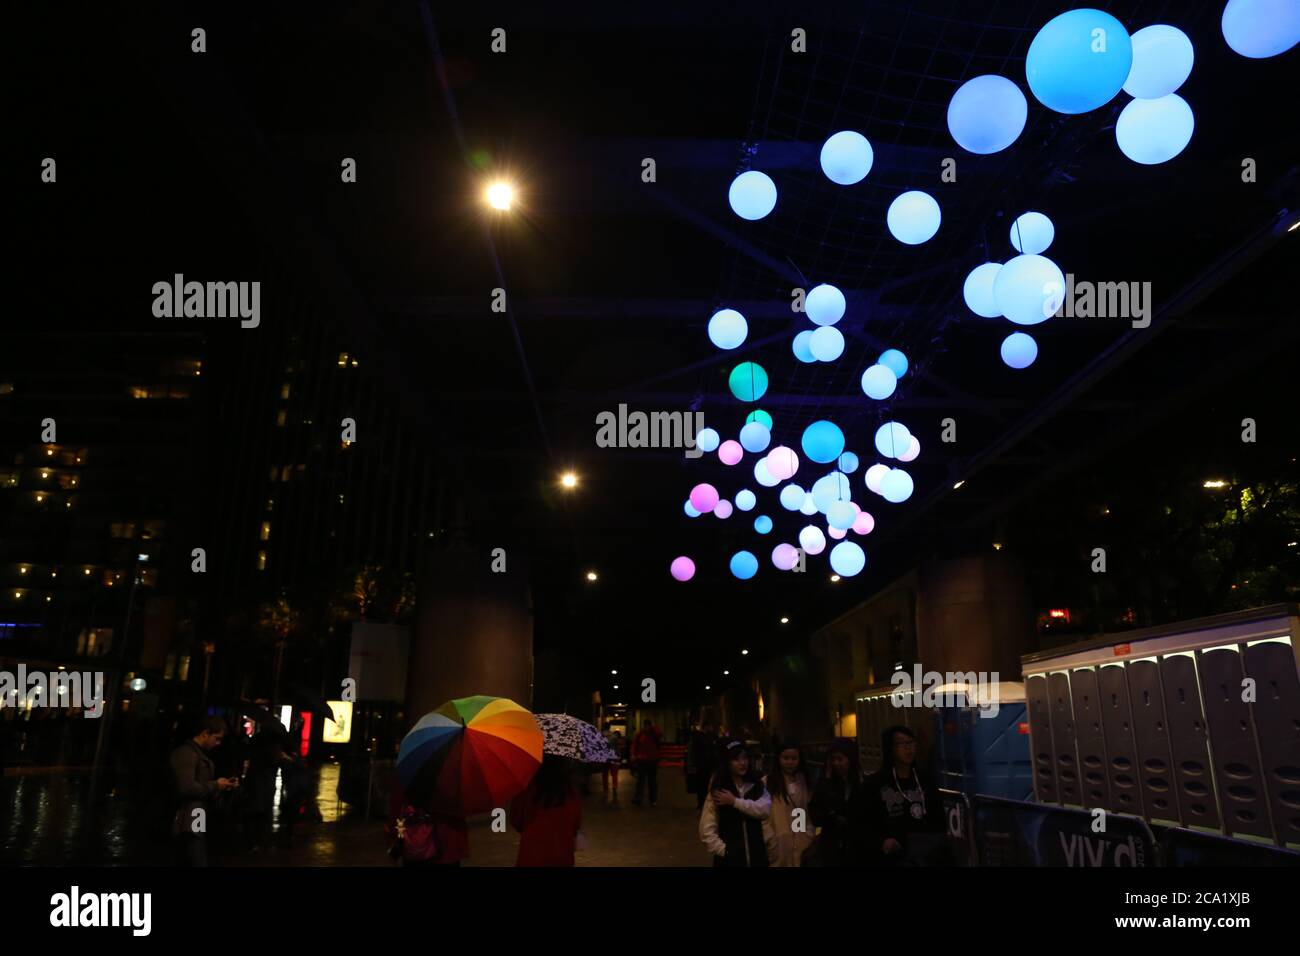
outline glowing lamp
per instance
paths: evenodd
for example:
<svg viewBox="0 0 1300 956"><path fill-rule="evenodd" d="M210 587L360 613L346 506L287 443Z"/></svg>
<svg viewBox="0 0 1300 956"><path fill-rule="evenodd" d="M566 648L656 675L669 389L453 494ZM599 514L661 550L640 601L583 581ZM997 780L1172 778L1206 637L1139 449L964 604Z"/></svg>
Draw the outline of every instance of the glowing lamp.
<svg viewBox="0 0 1300 956"><path fill-rule="evenodd" d="M834 286L827 284L820 284L808 292L805 301L805 314L817 326L832 326L842 318L846 310L846 300L842 292Z"/></svg>
<svg viewBox="0 0 1300 956"><path fill-rule="evenodd" d="M808 364L818 361L812 352L810 343L814 330L803 330L796 335L792 341L792 350L795 356L800 362Z"/></svg>
<svg viewBox="0 0 1300 956"><path fill-rule="evenodd" d="M838 500L831 503L826 512L828 524L838 530L846 530L851 527L857 516L859 510L853 502L845 500Z"/></svg>
<svg viewBox="0 0 1300 956"><path fill-rule="evenodd" d="M996 304L994 293L994 282L1002 266L1000 263L989 262L976 267L968 275L963 286L963 298L968 308L976 314L986 318L995 318L1002 315Z"/></svg>
<svg viewBox="0 0 1300 956"><path fill-rule="evenodd" d="M878 359L878 364L884 365L894 372L896 378L900 379L906 374L909 364L905 354L899 350L891 348L883 351Z"/></svg>
<svg viewBox="0 0 1300 956"><path fill-rule="evenodd" d="M1194 116L1190 106L1175 92L1158 99L1135 99L1128 103L1121 112L1115 127L1116 140L1122 152L1134 162L1145 165L1154 165L1166 162L1179 154L1190 142L1195 126Z"/></svg>
<svg viewBox="0 0 1300 956"><path fill-rule="evenodd" d="M837 540L843 540L847 535L847 530L837 528L833 527L828 527L827 533L830 538Z"/></svg>
<svg viewBox="0 0 1300 956"><path fill-rule="evenodd" d="M754 577L758 569L758 560L751 552L742 550L734 554L730 560L730 571L737 579L746 580Z"/></svg>
<svg viewBox="0 0 1300 956"><path fill-rule="evenodd" d="M719 501L719 495L715 487L707 483L701 483L694 487L690 493L690 504L701 513L710 513Z"/></svg>
<svg viewBox="0 0 1300 956"><path fill-rule="evenodd" d="M1022 369L1027 367L1035 361L1038 353L1038 348L1034 339L1028 334L1021 332L1015 332L1006 337L1000 347L1001 360L1011 369Z"/></svg>
<svg viewBox="0 0 1300 956"><path fill-rule="evenodd" d="M1015 82L1001 76L987 74L975 77L958 88L949 103L947 114L948 129L953 138L963 149L976 154L992 154L1007 148L1017 139L1023 130L1027 119L1027 100Z"/></svg>
<svg viewBox="0 0 1300 956"><path fill-rule="evenodd" d="M1158 99L1178 90L1190 75L1194 59L1194 48L1188 36L1177 28L1169 25L1157 24L1139 30L1131 36L1133 60L1132 67L1122 89L1131 96L1141 99Z"/></svg>
<svg viewBox="0 0 1300 956"><path fill-rule="evenodd" d="M721 444L718 450L718 456L722 463L728 466L733 466L739 463L743 457L743 450L741 445L737 442L733 440L727 440Z"/></svg>
<svg viewBox="0 0 1300 956"><path fill-rule="evenodd" d="M773 421L771 416L765 411L761 409L755 409L746 416L745 423L758 422L762 424L770 431L773 426Z"/></svg>
<svg viewBox="0 0 1300 956"><path fill-rule="evenodd" d="M724 309L715 313L709 321L707 329L710 341L719 349L730 350L739 347L746 340L748 328L746 320L741 313L732 309Z"/></svg>
<svg viewBox="0 0 1300 956"><path fill-rule="evenodd" d="M810 525L803 528L799 534L800 545L807 554L814 555L819 554L826 548L826 537L819 528Z"/></svg>
<svg viewBox="0 0 1300 956"><path fill-rule="evenodd" d="M870 143L863 135L854 131L843 131L833 134L824 142L820 155L820 165L826 176L838 185L853 185L865 178L872 167L874 154Z"/></svg>
<svg viewBox="0 0 1300 956"><path fill-rule="evenodd" d="M839 472L832 472L815 481L811 494L818 511L825 514L835 502L848 499L850 494L849 478Z"/></svg>
<svg viewBox="0 0 1300 956"><path fill-rule="evenodd" d="M833 570L844 578L854 576L861 572L865 566L866 557L862 548L854 542L842 541L831 550L830 563Z"/></svg>
<svg viewBox="0 0 1300 956"><path fill-rule="evenodd" d="M734 500L735 506L742 511L751 511L756 505L756 497L753 492L747 489L743 489L735 495Z"/></svg>
<svg viewBox="0 0 1300 956"><path fill-rule="evenodd" d="M819 511L816 502L811 493L805 495L805 497L799 509L801 513L807 516L816 515Z"/></svg>
<svg viewBox="0 0 1300 956"><path fill-rule="evenodd" d="M916 245L926 242L936 234L940 226L941 218L940 208L936 200L925 192L914 190L903 193L895 198L888 209L886 219L888 229L895 239L905 244Z"/></svg>
<svg viewBox="0 0 1300 956"><path fill-rule="evenodd" d="M684 511L687 516L691 518L696 518L700 517L701 513L697 508L696 509L689 499L684 503Z"/></svg>
<svg viewBox="0 0 1300 956"><path fill-rule="evenodd" d="M706 453L710 453L716 450L720 443L720 435L715 429L706 427L702 429L696 434L695 439L696 447Z"/></svg>
<svg viewBox="0 0 1300 956"><path fill-rule="evenodd" d="M782 480L772 475L767 466L767 458L757 460L753 471L755 479L758 483L764 487L775 487Z"/></svg>
<svg viewBox="0 0 1300 956"><path fill-rule="evenodd" d="M874 528L875 523L873 516L867 512L863 511L859 513L852 526L852 530L859 535L868 535Z"/></svg>
<svg viewBox="0 0 1300 956"><path fill-rule="evenodd" d="M846 474L850 474L856 471L859 466L859 460L857 454L847 451L840 455L837 464L838 470Z"/></svg>
<svg viewBox="0 0 1300 956"><path fill-rule="evenodd" d="M915 435L911 435L911 443L906 451L898 456L898 460L904 462L910 462L916 459L919 455L921 448L919 440Z"/></svg>
<svg viewBox="0 0 1300 956"><path fill-rule="evenodd" d="M713 514L720 519L725 519L730 517L733 513L733 505L728 501L723 499L716 504L713 510Z"/></svg>
<svg viewBox="0 0 1300 956"><path fill-rule="evenodd" d="M894 393L897 385L897 377L891 369L881 364L869 366L864 372L861 379L861 388L868 397L877 400L884 400Z"/></svg>
<svg viewBox="0 0 1300 956"><path fill-rule="evenodd" d="M865 473L865 483L870 490L877 494L881 494L881 483L884 477L890 470L889 466L882 464L876 464L869 467Z"/></svg>
<svg viewBox="0 0 1300 956"><path fill-rule="evenodd" d="M913 492L914 484L910 475L901 469L894 468L884 477L881 483L881 492L884 498L892 503L900 503L907 500Z"/></svg>
<svg viewBox="0 0 1300 956"><path fill-rule="evenodd" d="M1012 259L1001 267L994 281L994 296L999 312L1012 322L1019 325L1034 325L1045 321L1056 313L1065 297L1065 277L1055 263L1045 257L1036 255L1021 255Z"/></svg>
<svg viewBox="0 0 1300 956"><path fill-rule="evenodd" d="M793 511L797 511L803 503L806 493L802 488L794 484L789 484L782 488L779 497L781 505L788 510Z"/></svg>
<svg viewBox="0 0 1300 956"><path fill-rule="evenodd" d="M1037 255L1045 251L1054 239L1054 225L1046 215L1038 212L1028 212L1019 216L1013 221L1010 231L1010 239L1013 246L1019 253Z"/></svg>
<svg viewBox="0 0 1300 956"><path fill-rule="evenodd" d="M1258 59L1271 57L1287 51L1300 41L1300 7L1292 0L1228 0L1221 18L1221 29L1228 46L1242 56Z"/></svg>
<svg viewBox="0 0 1300 956"><path fill-rule="evenodd" d="M774 209L777 198L777 189L771 178L759 171L748 171L739 175L731 184L728 194L729 203L733 211L741 218L752 221L764 218Z"/></svg>
<svg viewBox="0 0 1300 956"><path fill-rule="evenodd" d="M798 469L799 461L795 451L785 446L778 446L769 452L766 458L766 470L779 481L791 479Z"/></svg>
<svg viewBox="0 0 1300 956"><path fill-rule="evenodd" d="M744 450L754 453L759 453L767 449L771 439L770 432L766 426L759 422L750 422L742 426L739 437L740 443Z"/></svg>
<svg viewBox="0 0 1300 956"><path fill-rule="evenodd" d="M838 426L828 420L819 420L806 427L801 439L801 445L806 457L815 462L824 464L834 461L844 450L844 435Z"/></svg>
<svg viewBox="0 0 1300 956"><path fill-rule="evenodd" d="M783 543L776 546L772 551L771 558L773 565L780 570L788 571L794 568L799 558L797 549L792 545L787 543Z"/></svg>
<svg viewBox="0 0 1300 956"><path fill-rule="evenodd" d="M812 335L808 341L809 349L816 360L823 362L835 361L843 354L845 342L842 334L837 328L826 326L813 331Z"/></svg>
<svg viewBox="0 0 1300 956"><path fill-rule="evenodd" d="M735 367L729 377L729 387L735 397L741 401L749 402L758 400L766 391L768 387L768 377L766 371L756 363L750 362L744 362Z"/></svg>
<svg viewBox="0 0 1300 956"><path fill-rule="evenodd" d="M772 530L773 524L772 519L765 515L758 515L754 521L754 530L760 534L767 534Z"/></svg>
<svg viewBox="0 0 1300 956"><path fill-rule="evenodd" d="M1105 105L1119 92L1130 72L1133 57L1131 40L1124 26L1114 16L1095 9L1083 8L1062 13L1046 23L1032 39L1026 58L1026 75L1031 91L1044 106L1063 114L1086 113Z"/></svg>
<svg viewBox="0 0 1300 956"><path fill-rule="evenodd" d="M897 422L886 422L877 429L874 438L875 447L880 454L889 458L896 458L900 452L905 452L909 446L911 436L905 426Z"/></svg>
<svg viewBox="0 0 1300 956"><path fill-rule="evenodd" d="M679 556L673 560L670 567L670 571L674 579L680 582L685 582L690 580L694 575L696 570L694 561L690 558L686 556Z"/></svg>

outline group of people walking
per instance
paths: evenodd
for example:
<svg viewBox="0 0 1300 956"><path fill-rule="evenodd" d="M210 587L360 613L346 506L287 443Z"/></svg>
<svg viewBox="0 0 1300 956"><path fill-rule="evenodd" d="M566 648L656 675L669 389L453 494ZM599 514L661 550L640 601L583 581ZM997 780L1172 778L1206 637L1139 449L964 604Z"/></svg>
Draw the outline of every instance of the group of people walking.
<svg viewBox="0 0 1300 956"><path fill-rule="evenodd" d="M876 773L863 777L855 741L842 738L830 743L821 775L814 784L801 747L795 742L779 742L774 748L775 765L760 777L745 741L733 738L723 742L705 793L697 794L702 802L698 833L717 867L950 865L940 798L932 783L924 780L916 766L916 736L902 725L888 728L882 735L882 767Z"/></svg>

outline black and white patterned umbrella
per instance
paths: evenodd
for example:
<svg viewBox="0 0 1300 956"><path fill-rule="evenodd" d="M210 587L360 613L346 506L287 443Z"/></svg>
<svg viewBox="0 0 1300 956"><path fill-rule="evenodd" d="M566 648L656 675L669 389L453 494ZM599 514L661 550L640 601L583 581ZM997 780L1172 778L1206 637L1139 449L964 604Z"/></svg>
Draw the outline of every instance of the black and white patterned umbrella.
<svg viewBox="0 0 1300 956"><path fill-rule="evenodd" d="M620 760L619 756L608 743L597 728L589 723L567 714L535 714L535 718L544 735L543 753L574 759L586 763L606 763Z"/></svg>

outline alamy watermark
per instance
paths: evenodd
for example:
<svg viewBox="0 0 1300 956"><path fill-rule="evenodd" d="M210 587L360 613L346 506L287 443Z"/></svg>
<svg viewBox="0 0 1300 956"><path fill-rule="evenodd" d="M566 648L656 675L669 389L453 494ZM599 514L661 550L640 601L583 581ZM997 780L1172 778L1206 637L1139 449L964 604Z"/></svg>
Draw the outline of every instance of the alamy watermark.
<svg viewBox="0 0 1300 956"><path fill-rule="evenodd" d="M617 411L602 411L596 417L596 445L601 448L685 448L685 458L699 458L704 453L695 445L695 437L704 426L703 412L656 412L629 411L627 404L620 404Z"/></svg>
<svg viewBox="0 0 1300 956"><path fill-rule="evenodd" d="M1132 328L1147 328L1151 323L1152 300L1152 282L1107 282L1077 281L1072 273L1067 273L1065 288L1061 289L1054 281L1045 284L1042 291L1044 296L1043 314L1047 317L1086 318L1123 318L1132 320Z"/></svg>
<svg viewBox="0 0 1300 956"><path fill-rule="evenodd" d="M61 670L52 672L28 671L25 664L19 664L16 672L0 671L0 707L82 708L85 717L94 719L102 716L104 708L104 672L81 672Z"/></svg>
<svg viewBox="0 0 1300 956"><path fill-rule="evenodd" d="M915 664L911 672L899 670L890 675L890 683L896 688L889 696L894 707L948 707L975 706L984 718L996 716L999 711L1000 672L946 672L923 671L921 664Z"/></svg>
<svg viewBox="0 0 1300 956"><path fill-rule="evenodd" d="M242 328L257 328L260 323L260 281L212 282L185 281L183 274L175 274L172 282L162 281L154 283L152 290L154 296L153 315L158 318L213 318L240 317Z"/></svg>

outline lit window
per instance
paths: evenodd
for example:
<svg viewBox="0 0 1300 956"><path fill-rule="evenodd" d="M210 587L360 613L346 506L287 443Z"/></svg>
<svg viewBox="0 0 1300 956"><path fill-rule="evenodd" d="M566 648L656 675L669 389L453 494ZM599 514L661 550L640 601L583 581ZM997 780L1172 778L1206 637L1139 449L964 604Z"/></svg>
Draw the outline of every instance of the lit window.
<svg viewBox="0 0 1300 956"><path fill-rule="evenodd" d="M273 498L268 498L266 508L267 511L273 511L275 503L275 499Z"/></svg>
<svg viewBox="0 0 1300 956"><path fill-rule="evenodd" d="M354 368L358 367L358 362L355 358L350 360L350 366Z"/></svg>
<svg viewBox="0 0 1300 956"><path fill-rule="evenodd" d="M10 382L0 382L0 395L6 395L14 393L14 383Z"/></svg>
<svg viewBox="0 0 1300 956"><path fill-rule="evenodd" d="M173 652L167 655L163 674L164 680L170 680L174 678L176 667L176 654Z"/></svg>
<svg viewBox="0 0 1300 956"><path fill-rule="evenodd" d="M340 352L338 360L338 367L342 368L347 366L349 359L349 354L346 352Z"/></svg>
<svg viewBox="0 0 1300 956"><path fill-rule="evenodd" d="M129 388L129 393L133 399L147 399L149 396L148 388L136 385Z"/></svg>
<svg viewBox="0 0 1300 956"><path fill-rule="evenodd" d="M265 541L269 540L271 529L271 524L268 520L261 523L260 534L260 540Z"/></svg>
<svg viewBox="0 0 1300 956"><path fill-rule="evenodd" d="M177 677L177 679L183 682L187 680L190 662L190 655L183 655L180 660Z"/></svg>
<svg viewBox="0 0 1300 956"><path fill-rule="evenodd" d="M20 477L18 472L0 472L0 487L10 488L11 487L17 487Z"/></svg>
<svg viewBox="0 0 1300 956"><path fill-rule="evenodd" d="M146 586L153 587L157 586L158 572L158 568L147 568L141 570L139 579L140 583Z"/></svg>
<svg viewBox="0 0 1300 956"><path fill-rule="evenodd" d="M290 396L290 383L285 382L287 383L283 383L280 396L282 400L288 400Z"/></svg>
<svg viewBox="0 0 1300 956"><path fill-rule="evenodd" d="M145 522L141 531L141 538L147 540L154 539L162 536L163 531L165 528L165 522L158 520L153 520Z"/></svg>
<svg viewBox="0 0 1300 956"><path fill-rule="evenodd" d="M284 427L286 423L287 411L284 409L280 409L277 414L276 423L278 427Z"/></svg>
<svg viewBox="0 0 1300 956"><path fill-rule="evenodd" d="M58 478L60 488L67 490L78 487L79 481L78 477L74 475L60 474Z"/></svg>
<svg viewBox="0 0 1300 956"><path fill-rule="evenodd" d="M281 482L287 482L290 480L292 471L292 466L288 465L284 465L281 471Z"/></svg>
<svg viewBox="0 0 1300 956"><path fill-rule="evenodd" d="M260 571L266 569L268 555L266 551L258 551L257 569Z"/></svg>

